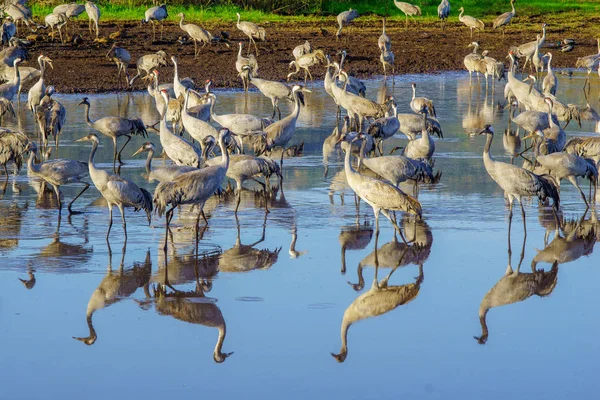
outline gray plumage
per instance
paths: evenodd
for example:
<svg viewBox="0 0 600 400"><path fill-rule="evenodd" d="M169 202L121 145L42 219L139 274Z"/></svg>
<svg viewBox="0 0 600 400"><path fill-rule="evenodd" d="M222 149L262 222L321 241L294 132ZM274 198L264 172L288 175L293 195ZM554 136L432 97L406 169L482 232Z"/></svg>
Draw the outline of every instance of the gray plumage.
<svg viewBox="0 0 600 400"><path fill-rule="evenodd" d="M434 117L438 117L436 115L435 108L433 102L429 99L425 97L416 97L416 83L411 83L413 93L412 98L410 105L411 109L416 113L420 113L424 106L428 109L428 113Z"/></svg>
<svg viewBox="0 0 600 400"><path fill-rule="evenodd" d="M167 55L164 51L161 50L157 52L152 54L148 54L141 57L136 61L137 74L130 80L130 87L134 83L136 79L140 77L143 71L147 76L153 70L158 68L161 66L168 66Z"/></svg>
<svg viewBox="0 0 600 400"><path fill-rule="evenodd" d="M29 141L28 137L24 133L16 131L12 131L6 128L0 128L0 166L3 167L7 180L8 176L7 164L12 161L16 167L16 172L20 171L23 163L23 155Z"/></svg>
<svg viewBox="0 0 600 400"><path fill-rule="evenodd" d="M88 141L92 142L92 148L88 162L89 174L95 186L105 199L109 210L109 226L106 237L108 239L112 225L112 212L113 206L117 206L121 214L122 218L125 240L127 240L127 233L126 222L124 212L124 207L133 207L135 212L143 209L146 213L149 225L151 221L151 214L153 209L152 202L152 197L150 193L144 189L139 187L131 181L119 176L97 168L94 163L94 158L99 142L98 138L93 132L77 141Z"/></svg>
<svg viewBox="0 0 600 400"><path fill-rule="evenodd" d="M369 126L368 131L369 135L373 138L378 146L379 151L382 156L383 152L383 141L392 137L397 133L400 128L400 123L397 117L397 107L392 95L386 99L386 102L390 102L391 104L392 113L388 116L377 119Z"/></svg>
<svg viewBox="0 0 600 400"><path fill-rule="evenodd" d="M251 73L251 66L244 66L242 69L242 74L245 74L247 81L258 88L260 92L271 100L273 107L273 113L270 119L274 119L277 111L279 113L279 117L281 120L281 112L279 106L279 100L284 99L294 102L291 88L287 85L280 82L267 80L253 77Z"/></svg>
<svg viewBox="0 0 600 400"><path fill-rule="evenodd" d="M16 36L16 26L12 20L13 19L6 19L2 25L1 30L1 41L3 46L5 46L9 44L10 39Z"/></svg>
<svg viewBox="0 0 600 400"><path fill-rule="evenodd" d="M511 11L507 12L504 13L495 18L493 22L493 29L502 28L502 33L504 37L505 26L509 24L514 17L516 13L515 11L514 4L515 0L511 0Z"/></svg>
<svg viewBox="0 0 600 400"><path fill-rule="evenodd" d="M397 117L400 123L400 132L405 134L410 140L414 140L422 131L423 127L423 117L413 113L398 113ZM426 123L427 131L431 134L435 134L441 138L444 136L440 125L437 119L428 117Z"/></svg>
<svg viewBox="0 0 600 400"><path fill-rule="evenodd" d="M511 48L511 52L512 51L520 58L525 57L525 61L522 68L524 70L528 62L530 62L533 55L537 48L543 47L545 42L546 36L546 25L544 22L542 25L542 35L539 41L535 40L521 45L515 48L515 47Z"/></svg>
<svg viewBox="0 0 600 400"><path fill-rule="evenodd" d="M88 28L91 35L94 30L96 38L97 40L99 36L99 21L101 14L98 6L92 1L87 1L85 4L85 10L88 17ZM92 25L94 29L92 31Z"/></svg>
<svg viewBox="0 0 600 400"><path fill-rule="evenodd" d="M13 62L14 70L14 75L13 80L0 85L0 96L8 100L8 101L12 101L13 98L18 91L20 86L20 76L18 64L22 61L20 58L16 58Z"/></svg>
<svg viewBox="0 0 600 400"><path fill-rule="evenodd" d="M69 4L64 4L56 6L53 10L53 13L57 14L64 13L68 18L77 17L85 11L85 5L76 3L67 3Z"/></svg>
<svg viewBox="0 0 600 400"><path fill-rule="evenodd" d="M152 167L152 162L155 152L155 145L150 142L146 142L132 155L135 156L143 152L148 152L148 154L145 165L146 173L146 178L150 181L167 182L171 181L176 177L184 173L196 170L197 168L189 166L171 165L166 165L158 167Z"/></svg>
<svg viewBox="0 0 600 400"><path fill-rule="evenodd" d="M146 137L147 133L144 123L139 118L133 119L109 116L93 121L91 120L89 115L90 111L90 104L87 98L84 98L79 104L85 106L85 120L88 125L102 134L112 139L114 148L113 169L115 169L117 158L122 165L122 162L120 156L124 148L131 139L131 135L136 135ZM127 139L125 143L117 153L117 139L124 135Z"/></svg>
<svg viewBox="0 0 600 400"><path fill-rule="evenodd" d="M245 21L240 21L241 17L239 13L236 13L237 19L236 27L244 33L250 39L250 43L254 44L255 50L257 55L259 54L258 49L256 43L254 39L259 39L264 42L266 39L266 33L265 29L251 22ZM248 47L248 53L250 50L250 44Z"/></svg>
<svg viewBox="0 0 600 400"><path fill-rule="evenodd" d="M155 31L157 22L161 24L161 41L163 36L163 22L168 16L167 8L165 4L161 4L160 6L156 6L152 7L145 11L145 15L143 19L142 18L142 23L146 23L151 22L153 29L153 41L157 40L156 39L156 33Z"/></svg>
<svg viewBox="0 0 600 400"><path fill-rule="evenodd" d="M361 131L363 126L363 122L365 118L379 118L384 116L386 111L386 106L360 96L355 95L346 91L346 84L343 90L342 88L342 96L336 95L337 100L342 99L340 105L347 110L348 114L352 117L358 117L358 131ZM345 76L347 82L350 80L346 72L342 70L339 75ZM334 93L339 92L337 85L332 85L332 89Z"/></svg>
<svg viewBox="0 0 600 400"><path fill-rule="evenodd" d="M599 68L600 60L600 38L597 39L598 50L597 54L590 55L578 58L576 61L575 68L583 68L587 70L587 75L586 80L584 84L584 90L589 81L589 77L592 71Z"/></svg>
<svg viewBox="0 0 600 400"><path fill-rule="evenodd" d="M250 114L223 114L219 115L215 113L214 109L216 102L216 97L214 93L210 93L208 96L212 99L210 110L212 119L221 126L226 128L237 135L244 136L248 135L254 132L261 131L267 126L274 122L273 121L265 118L260 118Z"/></svg>
<svg viewBox="0 0 600 400"><path fill-rule="evenodd" d="M366 87L364 83L360 80L352 76L341 75L338 78L341 82L345 84L348 78L347 91L352 93L365 97L366 91ZM341 54L341 57L339 65L339 70L344 70L345 63L347 58L347 54L346 50L342 50L339 54Z"/></svg>
<svg viewBox="0 0 600 400"><path fill-rule="evenodd" d="M253 76L257 76L258 72L258 65L255 55L251 54L247 57L242 57L242 42L239 42L238 45L239 46L238 53L235 65L237 71L241 74L243 70L243 67L247 66L251 67L250 72ZM247 94L249 84L247 80L245 75L240 75L241 79L242 78L244 90Z"/></svg>
<svg viewBox="0 0 600 400"><path fill-rule="evenodd" d="M184 105L181 112L181 119L184 128L192 138L201 144L203 152L203 156L205 157L204 152L204 139L209 136L215 137L218 135L218 131L210 124L201 119L189 114L188 109L189 107L190 89L186 93Z"/></svg>
<svg viewBox="0 0 600 400"><path fill-rule="evenodd" d="M52 60L46 56L42 55L38 56L38 61L40 68L40 75L39 80L29 89L28 95L27 108L33 113L35 112L35 108L40 102L45 93L46 89L45 82L45 72L48 65L52 67Z"/></svg>
<svg viewBox="0 0 600 400"><path fill-rule="evenodd" d="M24 22L29 29L32 30L31 25L36 26L36 25L32 18L32 13L30 9L26 6L22 4L17 4L13 3L8 5L1 11L5 14L11 17L17 26L19 21Z"/></svg>
<svg viewBox="0 0 600 400"><path fill-rule="evenodd" d="M183 13L179 13L178 16L180 19L179 25L181 29L187 33L192 39L194 43L194 58L196 58L199 53L198 46L198 42L202 42L202 49L207 44L213 43L219 39L213 37L211 33L197 25L189 23L184 25L184 19L185 17Z"/></svg>
<svg viewBox="0 0 600 400"><path fill-rule="evenodd" d="M416 160L423 160L421 161L429 162L435 151L435 143L433 139L430 135L427 126L427 108L425 105L421 111L422 115L421 120L421 137L409 141L406 145L404 149L403 155Z"/></svg>
<svg viewBox="0 0 600 400"><path fill-rule="evenodd" d="M51 28L53 41L54 39L54 29L58 30L61 43L65 43L64 42L62 34L62 29L68 22L68 17L63 13L52 13L47 15L44 19L45 24L44 28L47 29L48 27Z"/></svg>
<svg viewBox="0 0 600 400"><path fill-rule="evenodd" d="M337 15L338 29L336 33L336 38L339 39L343 27L346 26L355 19L359 17L359 15L357 11L351 8L347 11L341 12L341 13Z"/></svg>
<svg viewBox="0 0 600 400"><path fill-rule="evenodd" d="M386 50L391 50L391 41L389 37L387 36L386 31L386 18L383 18L382 33L378 39L378 47L381 52L383 52Z"/></svg>
<svg viewBox="0 0 600 400"><path fill-rule="evenodd" d="M441 0L441 2L438 6L437 10L438 14L438 18L440 19L442 25L442 29L446 28L445 27L446 20L447 20L450 14L451 8L450 4L448 0Z"/></svg>
<svg viewBox="0 0 600 400"><path fill-rule="evenodd" d="M307 39L304 43L295 47L292 52L294 58L297 59L303 55L306 54L311 53L313 50L311 44L310 44Z"/></svg>
<svg viewBox="0 0 600 400"><path fill-rule="evenodd" d="M296 70L292 72L287 75L288 83L291 77L297 74L302 70L305 72L304 79L306 84L307 75L311 80L313 79L309 69L310 67L321 64L326 62L326 58L324 52L321 50L316 50L311 53L305 54L289 63L289 67L295 66Z"/></svg>
<svg viewBox="0 0 600 400"><path fill-rule="evenodd" d="M421 8L418 6L405 2L400 2L396 0L394 0L394 3L396 7L402 11L405 15L405 25L407 28L408 24L408 17L411 16L416 23L414 16L421 16Z"/></svg>
<svg viewBox="0 0 600 400"><path fill-rule="evenodd" d="M464 11L464 7L462 7L458 10L460 11L459 17L459 21L463 23L465 25L470 29L470 36L472 39L473 35L473 30L477 30L479 32L484 31L485 27L484 23L480 20L468 15L463 15L465 10Z"/></svg>
<svg viewBox="0 0 600 400"><path fill-rule="evenodd" d="M35 107L35 117L38 123L39 128L42 133L43 141L45 146L50 135L54 136L56 147L58 144L58 138L61 131L66 122L66 109L62 104L51 97L54 92L54 86L47 86L45 97L41 100L39 105Z"/></svg>
<svg viewBox="0 0 600 400"><path fill-rule="evenodd" d="M553 71L551 66L552 58L552 54L548 52L544 56L548 57L547 68L547 74L544 78L542 84L542 90L545 95L556 95L557 85L558 87L558 81L556 76Z"/></svg>
<svg viewBox="0 0 600 400"><path fill-rule="evenodd" d="M130 81L128 70L129 63L131 62L131 56L129 52L125 49L121 47L117 47L114 42L109 51L107 52L106 57L111 60L116 64L118 70L117 79L118 81L122 73L124 74L126 81L126 86L129 87Z"/></svg>
<svg viewBox="0 0 600 400"><path fill-rule="evenodd" d="M600 161L600 136L594 136L590 137L571 137L565 145L564 149L565 153L574 154L587 158L595 160L596 162Z"/></svg>
<svg viewBox="0 0 600 400"><path fill-rule="evenodd" d="M64 159L54 159L37 164L33 163L37 153L37 147L34 142L29 142L25 150L31 152L28 163L28 172L29 174L40 178L53 187L57 198L59 210L62 209L60 186L76 183L85 183L84 189L68 204L68 209L71 213L71 207L75 200L81 196L87 189L90 185L82 180L89 175L87 164L79 161Z"/></svg>

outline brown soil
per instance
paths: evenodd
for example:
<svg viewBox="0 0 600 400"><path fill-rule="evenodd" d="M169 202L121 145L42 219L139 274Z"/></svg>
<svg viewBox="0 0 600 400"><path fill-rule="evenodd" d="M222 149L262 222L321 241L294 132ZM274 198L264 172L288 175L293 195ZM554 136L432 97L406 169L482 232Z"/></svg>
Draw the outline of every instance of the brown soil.
<svg viewBox="0 0 600 400"><path fill-rule="evenodd" d="M377 43L381 30L381 22L373 19L356 21L344 30L342 39L336 42L334 19L326 19L320 22L263 24L267 31L267 42L259 42L259 76L266 79L279 80L286 78L293 48L308 39L315 49L322 49L333 57L342 47L348 51L347 69L351 74L363 78L382 74ZM180 77L190 76L200 87L205 79L211 78L216 88L242 87L235 66L238 39L247 47L247 40L234 24L205 26L215 35L222 30L231 34L231 48L226 48L224 44L206 46L196 60L193 56L193 41L182 45L177 42L178 37L185 36L176 23L170 22L165 28L163 40L152 43L151 27L134 22L118 23L101 23L101 34L106 37L115 32L122 31L116 44L129 50L133 58L129 74L135 74L135 60L141 55L161 50L178 56L181 67ZM387 32L392 41L397 74L416 73L433 73L452 70L464 70L463 58L470 51L465 48L470 42L468 29L459 23L448 24L444 31L437 23L412 25L406 30L403 22L388 22ZM87 31L87 23L81 22L79 28L84 40L81 44L65 44L53 43L44 38L34 44L30 50L31 58L27 64L33 66L40 51L53 59L55 68L49 72L47 81L63 93L100 92L117 90L116 66L104 57L114 40L109 40L105 43L94 43ZM557 17L537 17L518 17L509 27L504 38L500 31L487 30L475 39L481 43L481 50L488 49L492 57L505 61L508 47L534 40L544 19L548 22L548 38L545 46L553 48L554 67L574 67L577 57L595 53L594 26L598 26L600 17L577 20L560 21ZM556 42L566 37L576 39L578 44L572 52L562 54L556 46ZM312 69L313 78L323 79L325 69L321 65ZM172 77L172 67L162 69L165 77ZM138 79L136 89L144 89L143 83Z"/></svg>

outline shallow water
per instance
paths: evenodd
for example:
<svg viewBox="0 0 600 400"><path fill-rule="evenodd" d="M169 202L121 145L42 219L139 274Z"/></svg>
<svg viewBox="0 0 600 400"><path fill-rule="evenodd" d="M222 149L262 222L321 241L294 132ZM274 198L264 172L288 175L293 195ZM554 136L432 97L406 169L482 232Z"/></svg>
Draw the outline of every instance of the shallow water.
<svg viewBox="0 0 600 400"><path fill-rule="evenodd" d="M386 87L375 81L367 83L369 98L384 98L386 90L396 96L402 112L409 112L410 82L417 81L419 93L434 100L445 135L437 144L435 168L444 171L441 183L421 189L424 221L402 220L407 236L419 243L410 250L394 241L392 226L383 218L378 242L379 282L384 287L386 277L398 263L385 291L372 291L375 239L371 209L363 203L357 216L352 194L340 180L341 159L332 159L327 178L323 176L322 142L336 123L333 103L318 83L313 83L292 144L304 141L305 156L284 160L285 196L269 201L270 212L266 217L260 199L246 191L236 220L233 199L206 204L210 228L201 231L199 257L195 257L194 216L185 209L176 215L167 253L169 282L188 296L160 296L155 290L165 279L164 219L154 219L148 228L144 215L126 210L129 238L125 251L118 212L110 239L112 258L105 241L108 213L92 186L73 207L85 213L62 218L58 231L56 202L47 196L40 199L25 172L10 178L0 206L0 337L3 343L0 360L1 399L75 397L84 392L87 399L114 397L156 398L160 396L195 397L208 394L223 398L255 397L301 399L310 397L395 398L406 394L423 398L592 398L600 387L594 373L600 351L597 339L600 329L593 298L600 275L594 244L600 237L576 190L564 182L561 197L564 217L569 221L560 237L555 237L551 211L528 201L526 242L519 212L515 212L511 234L512 268L521 263L521 274L503 278L509 262L508 215L500 190L487 175L480 160L485 138L467 134L494 122L497 134L492 153L507 162L500 138L509 113L496 111L503 87L497 88L495 100L483 92L469 92L468 75L452 73L433 76L404 76ZM138 94L91 96L92 119L106 115L138 115L148 124L159 118L148 95ZM86 160L90 147L73 141L89 132L76 96L57 96L67 108L68 122L61 138L60 156ZM490 309L487 318L489 333L485 346L472 338L482 334L479 316L480 302L497 283L519 297L507 300L497 293L496 301L515 304ZM145 140L135 137L125 150L122 174L152 191L156 184L146 184L142 176L145 157L130 157ZM571 78L560 76L559 99L583 105L580 74ZM243 112L243 93L219 92L217 113ZM364 319L348 327L346 360L340 365L329 353L340 353L340 328L346 311L346 323ZM255 91L248 98L251 113L270 116L270 102ZM101 137L100 166L111 168L113 144ZM212 356L220 334L224 336L221 352L232 353L223 363L215 363ZM593 124L586 122L581 130L571 122L567 134L591 134ZM90 347L71 337L88 338L90 320L98 338ZM21 129L34 133L32 118L22 110ZM62 188L67 202L80 190L77 186ZM400 135L385 145L387 149L406 142ZM530 273L533 259L542 272ZM548 248L543 242L548 229Z"/></svg>

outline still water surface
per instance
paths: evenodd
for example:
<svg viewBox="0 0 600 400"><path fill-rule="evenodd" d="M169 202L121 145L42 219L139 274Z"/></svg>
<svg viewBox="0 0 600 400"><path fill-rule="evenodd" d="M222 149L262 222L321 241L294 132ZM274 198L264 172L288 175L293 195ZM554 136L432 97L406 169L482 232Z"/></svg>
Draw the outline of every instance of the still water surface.
<svg viewBox="0 0 600 400"><path fill-rule="evenodd" d="M524 238L519 212L515 213L509 253L507 211L499 189L486 174L481 159L485 138L467 134L491 122L500 134L507 125L508 113L496 109L502 90L494 98L470 89L464 73L433 76L405 76L386 88L378 82L368 82L368 97L382 99L386 92L395 94L402 112L409 112L410 81L417 81L419 93L434 100L445 135L437 144L435 168L443 171L442 183L421 189L424 221L416 225L412 219L402 220L408 233L419 245L410 251L395 241L390 224L383 220L378 241L379 285L389 284L384 294L373 291L375 239L371 209L362 204L358 216L350 190L344 185L342 160L334 157L325 178L321 145L335 124L335 106L318 83L314 83L292 144L305 141L305 156L284 161L285 195L270 201L268 216L250 191L245 194L236 220L233 199L207 204L210 226L202 234L196 259L192 214L182 210L173 221L173 240L167 253L169 281L188 297L161 297L155 290L165 278L164 219L155 219L149 228L143 214L127 211L129 239L124 253L121 227L117 216L110 239L112 258L105 241L108 213L92 186L73 207L86 212L67 218L66 211L57 231L57 211L51 198L38 199L36 186L24 173L10 179L0 205L0 385L3 399L75 398L193 398L207 395L216 398L397 398L408 395L412 398L595 398L600 388L597 378L600 326L595 301L600 274L598 253L593 252L598 235L591 212L585 215L579 194L565 183L561 195L566 230L556 239L551 211L532 202L526 204L528 236ZM159 118L147 94L90 96L92 120L106 115L141 116L147 124ZM60 156L86 161L90 147L73 142L89 132L77 96L57 96L67 109L69 120L61 138ZM135 137L124 151L123 175L153 191L143 177L144 157L132 159L131 155L145 141ZM580 76L560 78L559 99L583 105ZM243 112L243 93L218 92L217 113ZM258 93L250 93L249 112L270 116L270 102ZM100 165L109 170L112 160L112 143L101 136ZM481 337L480 307L487 312L488 338L483 346L474 337ZM522 254L521 273L513 282L503 278L509 264L516 269ZM19 128L34 133L32 117L23 111ZM591 134L592 124L584 123L581 130L572 122L567 134ZM347 337L345 362L339 364L331 353L339 355L345 330ZM498 133L493 153L507 162ZM510 288L511 296L487 292L496 285ZM67 186L62 190L68 201L81 189ZM386 144L386 149L406 142L400 136ZM531 264L535 261L540 272L531 273ZM17 121L6 121L5 126L17 127ZM158 136L152 133L150 140L159 145Z"/></svg>

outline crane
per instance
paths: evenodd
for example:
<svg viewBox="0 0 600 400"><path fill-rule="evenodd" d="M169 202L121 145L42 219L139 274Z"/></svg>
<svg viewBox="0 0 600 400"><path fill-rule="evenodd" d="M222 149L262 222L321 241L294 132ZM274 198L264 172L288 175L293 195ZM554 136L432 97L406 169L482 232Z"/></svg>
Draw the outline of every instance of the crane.
<svg viewBox="0 0 600 400"><path fill-rule="evenodd" d="M477 30L479 34L485 28L485 24L480 20L468 15L463 15L465 10L464 11L464 7L459 8L460 13L459 16L459 20L470 29L470 36L472 39L473 35L473 30Z"/></svg>
<svg viewBox="0 0 600 400"><path fill-rule="evenodd" d="M313 50L311 45L307 39L304 43L295 47L292 52L294 59L298 59L300 57L305 54L311 53Z"/></svg>
<svg viewBox="0 0 600 400"><path fill-rule="evenodd" d="M438 6L438 18L439 18L441 22L442 30L446 29L445 28L446 21L448 18L450 14L451 8L450 4L448 0L441 0L441 2Z"/></svg>
<svg viewBox="0 0 600 400"><path fill-rule="evenodd" d="M404 149L403 155L416 160L423 160L428 163L429 163L435 151L435 143L429 132L427 125L427 110L427 106L423 106L421 110L422 115L421 132L421 138L410 140L406 145Z"/></svg>
<svg viewBox="0 0 600 400"><path fill-rule="evenodd" d="M87 1L85 4L85 10L88 17L88 28L91 35L94 30L96 38L97 40L99 36L99 21L101 14L98 6L92 1ZM92 31L92 25L94 29Z"/></svg>
<svg viewBox="0 0 600 400"><path fill-rule="evenodd" d="M250 43L254 44L255 50L258 57L259 53L256 43L254 39L259 39L266 42L266 33L265 29L251 22L245 21L240 21L241 17L239 13L236 13L237 19L236 27L244 33L250 39ZM248 47L248 55L250 50L250 44Z"/></svg>
<svg viewBox="0 0 600 400"><path fill-rule="evenodd" d="M18 64L22 62L22 58L17 58L13 60L14 74L13 80L0 85L0 96L8 100L8 101L12 101L13 98L18 91L21 83L19 69Z"/></svg>
<svg viewBox="0 0 600 400"><path fill-rule="evenodd" d="M35 108L40 102L45 93L46 89L45 82L45 77L46 65L50 65L53 69L52 60L46 56L41 53L38 57L38 63L40 67L40 76L38 82L31 87L28 93L28 97L27 108L33 113L35 112Z"/></svg>
<svg viewBox="0 0 600 400"><path fill-rule="evenodd" d="M359 17L358 11L355 10L351 8L349 10L339 13L336 18L338 23L338 29L336 33L336 39L340 40L339 39L343 27L348 25L349 24L355 19Z"/></svg>
<svg viewBox="0 0 600 400"><path fill-rule="evenodd" d="M479 134L487 134L486 142L483 153L483 157L485 168L489 175L504 191L509 203L509 233L512 220L512 215L513 203L515 199L520 203L525 234L526 230L525 212L522 202L522 197L538 197L540 201L544 201L548 198L553 199L553 206L556 214L560 204L559 192L553 179L549 176L537 175L532 172L514 165L496 161L492 157L490 153L491 144L493 140L494 130L492 126L487 124Z"/></svg>
<svg viewBox="0 0 600 400"><path fill-rule="evenodd" d="M427 108L429 115L430 113L433 117L437 117L436 115L435 108L433 103L430 99L423 97L416 97L416 83L411 83L413 93L412 98L410 105L411 109L416 113L420 113L424 106Z"/></svg>
<svg viewBox="0 0 600 400"><path fill-rule="evenodd" d="M161 27L161 41L163 37L163 31L164 27L163 24L163 20L167 19L168 15L167 8L165 4L161 4L160 6L156 6L152 7L145 11L145 15L141 22L146 23L151 22L153 29L153 41L156 41L156 35L155 28L156 30L155 24L160 23Z"/></svg>
<svg viewBox="0 0 600 400"><path fill-rule="evenodd" d="M166 221L166 230L164 246L165 253L167 249L167 241L170 221L171 221L174 209L180 205L189 204L198 204L199 212L196 221L196 235L198 231L199 218L202 215L206 224L208 223L203 210L205 202L219 189L225 177L229 164L229 154L226 148L225 141L234 133L224 128L219 131L218 143L222 153L220 164L181 174L173 179L172 181L160 183L155 190L153 200L156 209L156 213L161 217L165 213Z"/></svg>
<svg viewBox="0 0 600 400"><path fill-rule="evenodd" d="M281 119L281 111L279 107L279 100L284 99L294 103L294 99L292 93L292 89L287 85L280 82L267 80L253 77L251 71L252 68L248 65L242 67L242 74L246 75L245 79L250 83L257 87L262 94L271 100L273 107L273 112L271 119L275 119L276 111Z"/></svg>
<svg viewBox="0 0 600 400"><path fill-rule="evenodd" d="M296 70L292 72L287 75L287 81L289 82L290 78L300 72L300 70L304 70L304 80L306 85L307 75L311 80L313 79L311 74L309 68L315 65L326 62L326 58L324 53L321 49L313 51L312 53L305 54L297 59L293 60L289 63L289 67L295 66Z"/></svg>
<svg viewBox="0 0 600 400"><path fill-rule="evenodd" d="M383 22L382 29L382 33L378 39L378 47L381 52L382 52L387 49L387 50L391 50L391 41L389 37L387 36L386 31L386 18L383 18L382 21Z"/></svg>
<svg viewBox="0 0 600 400"><path fill-rule="evenodd" d="M12 131L6 128L0 128L0 166L3 166L6 182L8 179L8 175L7 164L11 161L13 161L16 167L16 173L20 172L23 162L23 155L29 142L28 138L24 133L17 131Z"/></svg>
<svg viewBox="0 0 600 400"><path fill-rule="evenodd" d="M251 54L247 57L242 57L242 42L238 43L239 48L235 66L239 74L241 74L244 66L250 66L250 73L255 76L257 75L258 71L258 65L255 55ZM239 76L242 78L244 90L247 96L248 88L249 84L244 74Z"/></svg>
<svg viewBox="0 0 600 400"><path fill-rule="evenodd" d="M142 72L145 72L146 75L149 75L151 71L155 70L161 66L168 66L167 55L164 51L160 50L155 53L143 55L143 56L137 59L136 64L137 74L130 79L129 85L132 86L136 79L140 77Z"/></svg>
<svg viewBox="0 0 600 400"><path fill-rule="evenodd" d="M542 35L539 41L535 40L521 45L515 48L511 48L511 52L512 51L520 58L525 57L525 63L523 64L522 71L524 71L526 66L528 62L530 62L533 55L537 48L543 47L545 42L546 36L546 23L542 23Z"/></svg>
<svg viewBox="0 0 600 400"><path fill-rule="evenodd" d="M600 71L599 67L600 61L600 38L597 39L598 50L597 54L590 55L578 58L576 61L575 68L583 68L587 70L587 76L583 86L584 92L586 87L589 83L589 79L590 75L594 68L598 69ZM591 86L588 86L588 93L589 91Z"/></svg>
<svg viewBox="0 0 600 400"><path fill-rule="evenodd" d="M406 20L405 21L405 26L407 29L408 25L408 16L412 17L416 24L416 21L414 17L415 15L420 16L421 16L421 8L418 6L405 2L400 2L396 0L394 0L394 3L396 7L402 11L405 15Z"/></svg>
<svg viewBox="0 0 600 400"><path fill-rule="evenodd" d="M90 184L82 180L89 175L87 164L79 161L64 159L55 159L36 164L33 162L37 155L37 147L34 141L30 141L26 147L24 152L30 152L30 156L28 162L28 173L32 175L40 178L52 186L55 192L58 201L59 215L62 209L60 186L76 183L83 183L85 186L81 192L69 203L68 208L69 213L72 213L72 204L89 188Z"/></svg>
<svg viewBox="0 0 600 400"><path fill-rule="evenodd" d="M129 87L130 80L128 72L128 66L131 61L131 56L129 52L125 49L117 46L114 42L109 51L107 52L106 57L107 58L115 63L118 69L117 80L119 83L119 87L121 86L119 78L122 72L126 80L126 87Z"/></svg>
<svg viewBox="0 0 600 400"><path fill-rule="evenodd" d="M66 109L61 103L51 97L54 93L54 87L49 85L46 89L46 93L35 110L35 117L38 123L39 128L42 133L43 143L46 147L48 137L53 134L55 141L55 147L58 147L58 137L62 129L66 122Z"/></svg>
<svg viewBox="0 0 600 400"><path fill-rule="evenodd" d="M52 13L47 15L44 19L45 25L43 28L47 29L49 27L51 28L51 32L52 40L56 39L55 38L54 29L58 30L61 43L65 43L62 36L62 27L68 23L68 17L63 13Z"/></svg>
<svg viewBox="0 0 600 400"><path fill-rule="evenodd" d="M143 209L146 213L149 225L151 221L151 214L153 209L152 202L152 195L146 190L139 187L131 181L96 167L94 161L94 157L100 141L95 133L90 134L76 141L81 142L87 141L92 143L92 149L89 158L88 164L89 174L94 185L106 200L109 211L109 225L106 237L107 242L113 222L112 213L113 206L117 206L121 214L125 239L127 242L127 233L126 222L124 214L124 207L133 207L135 212Z"/></svg>
<svg viewBox="0 0 600 400"><path fill-rule="evenodd" d="M143 152L148 152L148 154L145 165L146 173L148 181L153 182L151 181L165 182L172 181L177 176L183 173L189 172L198 169L192 166L168 165L153 168L151 164L156 149L154 144L150 142L146 142L132 155L135 156Z"/></svg>
<svg viewBox="0 0 600 400"><path fill-rule="evenodd" d="M392 113L388 116L377 119L369 126L368 131L369 135L373 138L380 155L383 155L383 141L394 136L400 128L400 123L397 117L397 106L392 95L386 99L386 103L391 103Z"/></svg>
<svg viewBox="0 0 600 400"><path fill-rule="evenodd" d="M204 29L197 25L189 23L184 25L184 19L185 17L183 13L179 13L178 16L180 19L179 25L181 29L187 33L192 39L194 43L194 58L196 58L199 53L198 48L198 42L203 42L202 49L207 43L211 43L216 40L208 31Z"/></svg>
<svg viewBox="0 0 600 400"><path fill-rule="evenodd" d="M502 36L504 37L505 33L505 29L506 25L508 25L514 17L516 13L515 12L514 4L516 0L512 0L510 1L511 7L511 11L507 12L504 13L495 18L493 22L493 29L496 29L501 28L502 30Z"/></svg>
<svg viewBox="0 0 600 400"><path fill-rule="evenodd" d="M544 78L542 84L542 90L545 95L555 95L557 90L558 82L557 78L553 71L551 66L552 58L552 54L549 52L543 55L548 58L547 69L547 74Z"/></svg>
<svg viewBox="0 0 600 400"><path fill-rule="evenodd" d="M388 78L387 77L386 67L387 68L388 67L392 69L392 74L393 84L395 84L395 65L394 67L395 58L394 54L390 49L384 48L381 51L380 57L380 61L382 64L384 75L384 79Z"/></svg>
<svg viewBox="0 0 600 400"><path fill-rule="evenodd" d="M116 162L118 158L119 164L123 164L120 156L124 148L131 139L131 135L138 135L144 137L148 135L144 124L140 118L132 119L111 116L92 121L89 116L90 110L90 104L86 96L78 105L84 105L85 120L87 125L99 132L105 136L111 138L113 142L114 151L113 162L113 171L116 171ZM122 136L128 138L117 154L117 139Z"/></svg>

